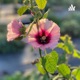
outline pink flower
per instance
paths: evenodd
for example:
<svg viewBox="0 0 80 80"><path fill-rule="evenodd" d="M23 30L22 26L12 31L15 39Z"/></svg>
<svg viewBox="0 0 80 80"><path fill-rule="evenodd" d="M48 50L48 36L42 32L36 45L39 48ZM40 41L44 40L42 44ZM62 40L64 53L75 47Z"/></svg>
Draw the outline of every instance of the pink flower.
<svg viewBox="0 0 80 80"><path fill-rule="evenodd" d="M20 30L21 27L22 29L22 23L17 21L18 20L12 20L14 21L10 21L12 22L8 24L7 29L8 30L7 37L7 41L11 41L17 38L21 35Z"/></svg>
<svg viewBox="0 0 80 80"><path fill-rule="evenodd" d="M35 24L33 25L31 30L27 38L26 39L27 43L31 44L34 48L41 48L39 49L44 50L48 48L53 49L55 48L58 43L58 41L60 37L60 29L58 25L52 21L50 21L47 19L41 19L38 23L39 30L38 28L37 30L37 25ZM29 26L26 30L26 32L28 32L30 28Z"/></svg>

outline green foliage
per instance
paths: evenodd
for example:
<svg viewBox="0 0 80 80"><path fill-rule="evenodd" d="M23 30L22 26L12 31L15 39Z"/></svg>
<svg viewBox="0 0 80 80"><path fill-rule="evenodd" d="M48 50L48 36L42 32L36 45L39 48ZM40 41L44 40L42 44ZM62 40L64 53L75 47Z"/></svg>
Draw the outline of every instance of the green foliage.
<svg viewBox="0 0 80 80"><path fill-rule="evenodd" d="M52 51L52 52L46 55L45 58L45 64L44 62L46 70L50 73L54 73L56 69L58 61L58 55L56 51Z"/></svg>
<svg viewBox="0 0 80 80"><path fill-rule="evenodd" d="M79 58L80 60L80 51L76 49L75 48L75 47L72 41L71 42L71 37L70 37L67 35L63 36L62 36L59 38L63 41L59 43L58 43L57 47L62 49L63 51L64 49L64 53L67 52L65 53L71 54L74 56L72 57Z"/></svg>
<svg viewBox="0 0 80 80"><path fill-rule="evenodd" d="M79 28L80 22L79 23L80 19L80 15L79 17L80 13L78 11L76 14L76 12L72 14L70 14L65 17L64 18L61 22L60 26L61 28L61 33L63 34L67 34L74 37L80 37L80 34L79 36L80 32L80 26Z"/></svg>
<svg viewBox="0 0 80 80"><path fill-rule="evenodd" d="M36 66L38 70L39 70L41 74L46 74L46 72L43 67L42 64L42 60L41 58L37 64L36 62Z"/></svg>
<svg viewBox="0 0 80 80"><path fill-rule="evenodd" d="M58 44L58 48L60 48L64 50L65 51L67 52L65 53L72 54L74 50L74 47L70 37L68 35L64 35L66 36L62 36L60 39L64 42L62 42Z"/></svg>
<svg viewBox="0 0 80 80"><path fill-rule="evenodd" d="M47 0L35 0L37 5L38 5L38 8L42 10L44 9L47 3Z"/></svg>
<svg viewBox="0 0 80 80"><path fill-rule="evenodd" d="M60 64L59 66L58 64L58 68L57 66L59 73L61 73L65 78L69 79L70 77L70 68L65 64Z"/></svg>
<svg viewBox="0 0 80 80"><path fill-rule="evenodd" d="M2 77L0 77L0 80L48 80L47 77L47 75L41 76L43 75L39 75L41 74L36 71L36 70L32 72L31 73L31 74L24 76L21 72L17 72L11 75L5 75Z"/></svg>
<svg viewBox="0 0 80 80"><path fill-rule="evenodd" d="M28 8L26 5L24 6L22 6L22 7L17 10L19 11L17 11L20 16L24 14Z"/></svg>
<svg viewBox="0 0 80 80"><path fill-rule="evenodd" d="M61 25L61 32L65 34L67 33L72 36L80 36L78 35L80 32L79 23L75 20L67 20L69 21L65 20L67 21L63 21Z"/></svg>
<svg viewBox="0 0 80 80"><path fill-rule="evenodd" d="M48 10L44 13L43 18L47 18L48 16L48 14L50 10Z"/></svg>
<svg viewBox="0 0 80 80"><path fill-rule="evenodd" d="M75 80L80 80L80 68L76 68L78 69L74 69L72 72L73 76L77 79Z"/></svg>
<svg viewBox="0 0 80 80"><path fill-rule="evenodd" d="M36 64L39 71L43 74L46 73L44 71L46 68L46 71L50 73L54 73L57 67L58 59L58 55L56 51L52 51L52 52L48 54L42 58L40 58L40 61ZM42 68L42 66L43 66L43 67ZM45 68L45 69L44 70L44 68Z"/></svg>
<svg viewBox="0 0 80 80"><path fill-rule="evenodd" d="M73 57L78 58L80 59L80 51L79 51L75 49L74 50Z"/></svg>

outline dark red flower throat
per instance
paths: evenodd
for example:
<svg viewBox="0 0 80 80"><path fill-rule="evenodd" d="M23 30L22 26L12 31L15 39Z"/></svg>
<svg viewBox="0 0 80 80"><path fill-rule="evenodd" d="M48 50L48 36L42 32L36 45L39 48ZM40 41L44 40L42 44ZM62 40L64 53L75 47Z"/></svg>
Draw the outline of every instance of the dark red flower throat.
<svg viewBox="0 0 80 80"><path fill-rule="evenodd" d="M36 40L39 44L43 44L44 45L49 43L51 39L51 34L44 30L40 30L42 31L38 32L36 36L35 35Z"/></svg>

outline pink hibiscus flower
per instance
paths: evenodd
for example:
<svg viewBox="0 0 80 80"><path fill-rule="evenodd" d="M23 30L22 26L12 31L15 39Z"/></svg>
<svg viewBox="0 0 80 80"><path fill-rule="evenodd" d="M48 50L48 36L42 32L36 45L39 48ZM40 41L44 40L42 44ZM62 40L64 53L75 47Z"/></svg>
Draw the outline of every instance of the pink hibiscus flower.
<svg viewBox="0 0 80 80"><path fill-rule="evenodd" d="M22 22L18 22L17 20L12 20L14 21L10 21L12 22L8 24L7 29L8 30L7 37L7 41L11 41L17 38L21 35L20 30L21 27L22 29Z"/></svg>
<svg viewBox="0 0 80 80"><path fill-rule="evenodd" d="M33 25L31 30L27 38L26 39L27 43L31 44L34 48L40 48L41 50L45 50L47 48L54 49L58 43L58 41L60 37L60 29L58 25L52 21L50 21L47 19L41 19L38 23L38 24L39 29L37 29L37 25L35 24ZM26 30L26 32L28 32L30 28L29 26Z"/></svg>

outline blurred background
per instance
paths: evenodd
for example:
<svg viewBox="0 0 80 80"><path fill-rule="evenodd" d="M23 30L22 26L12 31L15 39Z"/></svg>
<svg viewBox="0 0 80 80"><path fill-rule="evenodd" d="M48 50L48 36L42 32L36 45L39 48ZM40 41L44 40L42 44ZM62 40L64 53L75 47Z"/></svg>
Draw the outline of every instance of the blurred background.
<svg viewBox="0 0 80 80"><path fill-rule="evenodd" d="M19 76L22 74L20 73L24 73L24 75L26 75L35 70L35 66L34 66L30 63L37 58L38 58L39 55L38 55L37 51L34 51L33 53L33 49L27 44L26 46L23 42L19 41L7 42L6 38L7 30L7 24L12 20L16 18L17 19L21 19L23 23L27 25L31 22L32 15L31 17L31 15L28 11L28 13L26 16L25 14L22 16L21 17L17 15L17 12L18 8L22 6L22 0L0 0L0 80L2 80L2 78L6 76L3 75L8 75L8 74L10 75L14 74L16 77L16 75ZM45 10L49 10L47 9L50 8L50 10L48 18L52 20L58 24L60 26L61 30L61 35L63 35L67 34L71 36L74 43L77 49L80 50L80 44L79 46L80 42L80 0L59 0L61 1L57 0L48 0L48 3ZM74 66L77 65L80 65L80 60L79 60L75 58L76 59L70 59L70 64ZM75 7L76 5L76 10L74 11L68 11L68 7L69 8L72 3ZM9 80L13 80L11 77ZM16 80L21 80L19 79L13 79ZM3 80L7 80L9 79L5 79ZM9 78L11 76L8 76L8 77ZM37 74L37 73L38 72L34 73ZM32 78L31 80L33 80ZM76 61L76 64L75 63Z"/></svg>

